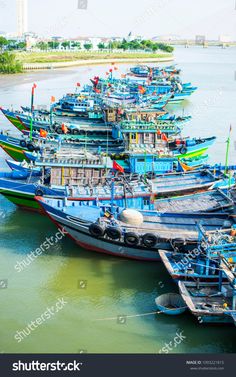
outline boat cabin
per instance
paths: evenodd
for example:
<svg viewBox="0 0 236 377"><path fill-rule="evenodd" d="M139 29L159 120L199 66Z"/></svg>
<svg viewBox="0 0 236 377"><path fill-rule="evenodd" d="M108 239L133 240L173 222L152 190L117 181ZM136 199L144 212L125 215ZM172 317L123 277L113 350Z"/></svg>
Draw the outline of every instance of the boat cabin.
<svg viewBox="0 0 236 377"><path fill-rule="evenodd" d="M109 157L95 156L79 156L74 155L72 159L65 156L57 156L57 158L48 157L44 157L36 162L36 166L43 167L43 179L47 178L46 177L46 171L50 170L50 184L55 187L68 185L73 186L85 185L92 186L105 183L107 174L112 167L112 162Z"/></svg>
<svg viewBox="0 0 236 377"><path fill-rule="evenodd" d="M159 158L159 157L152 154L148 154L142 153L144 154L130 154L128 161L129 165L129 169L131 173L134 173L145 174L148 172L152 172L156 174L162 174L170 172L177 171L175 170L181 171L181 167L178 160L175 158L168 157L166 158Z"/></svg>

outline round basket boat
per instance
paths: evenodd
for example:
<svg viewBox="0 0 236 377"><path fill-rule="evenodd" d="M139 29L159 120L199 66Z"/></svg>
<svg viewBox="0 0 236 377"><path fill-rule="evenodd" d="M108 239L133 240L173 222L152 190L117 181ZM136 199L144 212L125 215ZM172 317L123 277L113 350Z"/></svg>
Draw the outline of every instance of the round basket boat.
<svg viewBox="0 0 236 377"><path fill-rule="evenodd" d="M187 308L185 303L182 298L179 294L172 293L168 293L157 297L155 300L155 302L159 311L165 314L170 315L177 315L181 314L185 312Z"/></svg>

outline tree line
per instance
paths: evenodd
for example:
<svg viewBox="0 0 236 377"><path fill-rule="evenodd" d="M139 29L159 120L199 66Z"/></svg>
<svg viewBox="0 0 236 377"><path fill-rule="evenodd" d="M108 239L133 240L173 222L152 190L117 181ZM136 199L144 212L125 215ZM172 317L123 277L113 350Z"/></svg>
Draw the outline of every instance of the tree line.
<svg viewBox="0 0 236 377"><path fill-rule="evenodd" d="M130 50L138 50L150 52L155 52L159 50L169 53L172 53L174 49L173 47L167 44L151 41L153 40L139 40L135 39L130 41L124 39L121 41L116 41L100 42L97 46L99 50L121 50L125 51ZM94 48L93 44L90 41L82 43L78 41L68 41L70 40L61 42L55 41L39 41L34 47L43 51L50 50L57 50L61 45L65 50L71 48L79 50L81 49L90 50ZM18 42L14 40L8 40L3 37L0 37L0 49L15 50L24 50L26 47L26 42Z"/></svg>

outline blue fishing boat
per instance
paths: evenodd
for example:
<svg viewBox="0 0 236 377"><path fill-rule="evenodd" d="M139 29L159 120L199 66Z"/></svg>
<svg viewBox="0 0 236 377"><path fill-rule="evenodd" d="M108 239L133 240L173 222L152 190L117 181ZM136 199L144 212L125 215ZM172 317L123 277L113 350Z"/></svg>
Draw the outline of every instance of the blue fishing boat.
<svg viewBox="0 0 236 377"><path fill-rule="evenodd" d="M198 240L198 235L197 222L202 221L207 231L214 230L224 227L230 228L234 223L234 218L227 214L218 213L210 214L183 213L179 214L161 214L156 211L147 211L128 209L117 207L112 199L110 205L85 206L81 202L51 199L40 197L36 197L36 199L50 218L60 227L66 230L69 236L73 238L77 244L86 249L121 257L134 259L159 261L160 257L158 253L159 249L170 250L172 244L181 245L187 249L196 247Z"/></svg>
<svg viewBox="0 0 236 377"><path fill-rule="evenodd" d="M109 158L86 155L85 154L73 159L66 158L57 160L48 158L38 166L31 167L31 169L26 165L8 161L9 165L13 169L13 172L0 172L0 192L12 202L21 207L38 210L40 208L34 200L35 195L42 195L57 198L61 198L65 197L69 200L80 201L88 205L96 205L98 202L103 203L109 203L111 199L111 178L115 180L114 194L113 198L117 205L143 209L154 209L153 195L150 184L140 180L138 175L133 174L115 178L107 176L112 167L112 162Z"/></svg>
<svg viewBox="0 0 236 377"><path fill-rule="evenodd" d="M10 169L14 171L18 171L24 173L28 173L30 177L30 175L37 176L41 176L42 172L41 173L41 168L37 167L35 167L32 163L27 163L26 161L20 162L10 160L6 160L6 162L10 168Z"/></svg>
<svg viewBox="0 0 236 377"><path fill-rule="evenodd" d="M186 281L188 282L180 281L178 283L181 296L188 308L201 324L232 324L236 325L236 273L235 264L230 264L224 257L220 257L220 268L218 282L198 282ZM223 279L223 275L228 279L226 283Z"/></svg>
<svg viewBox="0 0 236 377"><path fill-rule="evenodd" d="M199 238L198 247L192 252L183 254L178 249L173 246L173 250L171 252L159 251L161 258L171 277L177 282L180 280L217 281L219 279L220 267L220 257L224 257L232 263L230 264L236 264L236 230L235 226L232 228L206 232L200 223L198 224L199 230Z"/></svg>

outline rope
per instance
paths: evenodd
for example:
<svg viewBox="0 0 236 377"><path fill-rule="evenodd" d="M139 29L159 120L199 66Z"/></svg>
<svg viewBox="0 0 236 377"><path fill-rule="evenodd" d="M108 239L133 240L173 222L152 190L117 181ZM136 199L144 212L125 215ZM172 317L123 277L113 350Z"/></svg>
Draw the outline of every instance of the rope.
<svg viewBox="0 0 236 377"><path fill-rule="evenodd" d="M146 316L158 314L162 314L164 313L165 315L164 311L155 311L153 312L149 312L140 314L132 315L124 315L125 318L133 318ZM117 320L117 316L115 317L110 317L98 319L96 319L96 321L100 321L113 320ZM170 309L167 308L166 310L170 311L173 310L179 309L179 310L188 308L186 307L188 306L183 306L185 307L182 307Z"/></svg>

